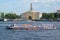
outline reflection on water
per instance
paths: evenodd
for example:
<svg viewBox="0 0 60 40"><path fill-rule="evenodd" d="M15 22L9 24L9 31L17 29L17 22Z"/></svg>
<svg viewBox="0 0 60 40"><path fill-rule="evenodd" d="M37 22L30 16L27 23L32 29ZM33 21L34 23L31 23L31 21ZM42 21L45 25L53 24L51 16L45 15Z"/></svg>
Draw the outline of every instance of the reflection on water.
<svg viewBox="0 0 60 40"><path fill-rule="evenodd" d="M58 30L58 27L60 29L60 22L45 22L39 21L33 22L21 21L17 21L15 22L0 22L0 40L60 40L60 30ZM29 24L33 24L33 25L37 24L35 25L42 24L50 24L48 23L52 24L51 23L55 25L57 28L56 30L10 30L6 29L7 24L8 25L12 25L13 23L22 24L26 24L24 23Z"/></svg>

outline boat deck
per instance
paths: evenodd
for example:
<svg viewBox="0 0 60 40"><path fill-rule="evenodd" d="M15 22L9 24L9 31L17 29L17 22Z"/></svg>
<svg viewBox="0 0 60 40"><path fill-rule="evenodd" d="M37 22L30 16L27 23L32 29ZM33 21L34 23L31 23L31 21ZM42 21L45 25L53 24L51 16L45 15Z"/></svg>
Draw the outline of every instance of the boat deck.
<svg viewBox="0 0 60 40"><path fill-rule="evenodd" d="M14 25L9 27L8 25L7 29L23 29L30 30L34 30L45 29L56 29L56 27L52 24L43 24L36 26L37 25L26 24L22 24L19 26L15 24Z"/></svg>

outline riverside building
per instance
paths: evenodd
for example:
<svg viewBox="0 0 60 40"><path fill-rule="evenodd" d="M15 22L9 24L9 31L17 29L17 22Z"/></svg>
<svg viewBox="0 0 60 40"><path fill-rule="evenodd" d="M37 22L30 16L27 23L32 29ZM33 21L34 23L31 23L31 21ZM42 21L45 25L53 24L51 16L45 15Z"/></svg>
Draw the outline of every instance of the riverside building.
<svg viewBox="0 0 60 40"><path fill-rule="evenodd" d="M30 5L30 10L21 14L22 15L22 19L25 20L30 20L28 19L35 20L40 20L42 16L42 13L38 12L33 10L32 6L32 2Z"/></svg>

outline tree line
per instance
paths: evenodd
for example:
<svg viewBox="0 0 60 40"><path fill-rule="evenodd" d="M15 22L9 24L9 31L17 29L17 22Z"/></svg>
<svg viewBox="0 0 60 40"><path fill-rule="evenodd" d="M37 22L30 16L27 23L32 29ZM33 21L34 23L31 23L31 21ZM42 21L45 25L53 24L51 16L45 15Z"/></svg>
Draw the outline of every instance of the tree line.
<svg viewBox="0 0 60 40"><path fill-rule="evenodd" d="M60 18L60 13L42 13L42 19L55 19ZM17 15L16 13L5 13L7 14L1 13L2 14L1 17L3 18L12 19L21 18L21 15Z"/></svg>
<svg viewBox="0 0 60 40"><path fill-rule="evenodd" d="M22 18L21 17L21 15L17 15L16 13L5 13L7 14L1 13L1 18L12 19Z"/></svg>
<svg viewBox="0 0 60 40"><path fill-rule="evenodd" d="M60 18L60 13L43 13L42 18L43 19L55 19Z"/></svg>

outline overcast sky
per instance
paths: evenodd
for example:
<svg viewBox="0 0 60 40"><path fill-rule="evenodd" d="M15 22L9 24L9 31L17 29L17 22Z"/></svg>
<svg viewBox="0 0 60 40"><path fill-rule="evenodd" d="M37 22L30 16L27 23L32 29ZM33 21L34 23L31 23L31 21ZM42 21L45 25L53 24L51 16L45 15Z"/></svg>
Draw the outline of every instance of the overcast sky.
<svg viewBox="0 0 60 40"><path fill-rule="evenodd" d="M30 4L32 1L33 9L33 10L41 12L56 12L57 9L60 9L60 0L0 0L0 12L13 12L19 14L20 14L29 10L30 8Z"/></svg>

